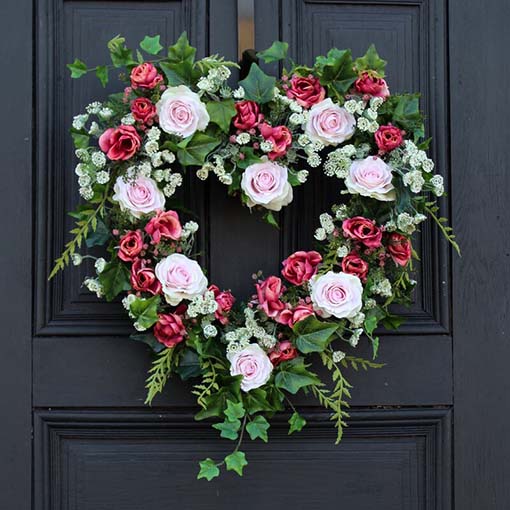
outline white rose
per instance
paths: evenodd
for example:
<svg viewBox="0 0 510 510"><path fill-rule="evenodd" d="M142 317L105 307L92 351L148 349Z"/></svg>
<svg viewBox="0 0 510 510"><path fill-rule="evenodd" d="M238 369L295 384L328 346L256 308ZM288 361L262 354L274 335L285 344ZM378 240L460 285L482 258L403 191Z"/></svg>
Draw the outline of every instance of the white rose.
<svg viewBox="0 0 510 510"><path fill-rule="evenodd" d="M351 138L355 131L356 121L353 115L343 108L336 104L329 98L315 104L309 111L308 119L304 127L305 133L312 141L318 141L325 145L337 145Z"/></svg>
<svg viewBox="0 0 510 510"><path fill-rule="evenodd" d="M276 211L280 211L282 207L287 205L292 201L293 195L292 187L288 181L288 169L274 162L268 161L253 164L247 167L242 175L241 186L248 198L248 206L260 205L270 210Z"/></svg>
<svg viewBox="0 0 510 510"><path fill-rule="evenodd" d="M345 180L347 190L351 193L374 198L381 201L391 201L396 199L395 192L392 180L393 176L391 167L384 162L383 160L376 156L368 156L366 159L353 161L350 167L349 172Z"/></svg>
<svg viewBox="0 0 510 510"><path fill-rule="evenodd" d="M155 274L160 283L167 302L173 306L177 305L184 299L190 299L204 294L207 289L208 282L201 268L197 262L186 257L185 255L174 253L159 262L155 268Z"/></svg>
<svg viewBox="0 0 510 510"><path fill-rule="evenodd" d="M112 199L118 202L122 210L128 210L134 217L138 218L143 214L147 214L159 210L164 210L165 204L165 199L164 195L159 189L156 182L152 179L148 177L139 176L134 180L125 181L120 175L116 181L114 187L114 194Z"/></svg>
<svg viewBox="0 0 510 510"><path fill-rule="evenodd" d="M170 134L178 135L184 138L191 136L197 131L201 131L205 130L209 122L210 118L205 106L201 101L199 95L193 92L187 86L181 85L180 86L167 88L156 105L157 112L159 117L159 124L162 130Z"/></svg>
<svg viewBox="0 0 510 510"><path fill-rule="evenodd" d="M257 344L251 344L239 351L228 353L227 356L231 364L230 372L232 376L242 375L241 389L246 392L264 385L269 379L273 369L273 365L264 350Z"/></svg>
<svg viewBox="0 0 510 510"><path fill-rule="evenodd" d="M330 271L325 274L311 279L311 298L315 311L321 316L325 318L332 316L339 318L350 318L355 316L362 308L362 296L363 290L361 282L357 276L341 272L337 273Z"/></svg>

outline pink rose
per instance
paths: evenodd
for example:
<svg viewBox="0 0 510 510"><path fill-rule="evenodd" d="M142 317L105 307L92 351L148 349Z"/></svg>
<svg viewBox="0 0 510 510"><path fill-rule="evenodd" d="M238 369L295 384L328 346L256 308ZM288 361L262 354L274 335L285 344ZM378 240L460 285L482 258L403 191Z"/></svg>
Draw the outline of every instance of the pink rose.
<svg viewBox="0 0 510 510"><path fill-rule="evenodd" d="M133 126L122 125L117 128L109 128L99 137L99 145L102 151L106 153L107 157L111 160L127 160L134 156L140 147L141 143L141 139L136 130Z"/></svg>
<svg viewBox="0 0 510 510"><path fill-rule="evenodd" d="M135 260L139 255L143 248L143 236L140 230L134 231L129 231L120 239L118 255L120 259L126 262L130 262Z"/></svg>
<svg viewBox="0 0 510 510"><path fill-rule="evenodd" d="M375 221L359 216L343 220L342 227L344 236L346 237L360 242L368 248L377 248L381 245L382 235L382 231L375 223Z"/></svg>
<svg viewBox="0 0 510 510"><path fill-rule="evenodd" d="M288 181L288 169L273 162L267 161L250 165L245 170L242 176L241 183L241 187L248 198L247 205L252 208L255 205L260 205L270 210L279 211L282 207L287 205L292 201L293 195L292 187Z"/></svg>
<svg viewBox="0 0 510 510"><path fill-rule="evenodd" d="M184 340L187 333L181 317L179 315L170 313L171 314L160 314L158 322L155 324L153 332L156 339L167 347L172 348Z"/></svg>
<svg viewBox="0 0 510 510"><path fill-rule="evenodd" d="M331 316L338 318L352 318L362 309L362 296L363 290L359 277L341 272L337 273L330 271L323 275L314 277L311 281L311 298L314 308L320 316L327 318Z"/></svg>
<svg viewBox="0 0 510 510"><path fill-rule="evenodd" d="M155 67L152 63L146 62L148 63L143 63L134 67L130 73L131 85L133 89L141 88L146 89L153 89L159 84L163 81L163 77L160 75Z"/></svg>
<svg viewBox="0 0 510 510"><path fill-rule="evenodd" d="M322 256L318 252L314 251L304 252L306 251L298 251L291 255L281 263L283 264L282 275L286 280L295 285L302 285L304 282L309 280L315 273L319 264L322 260Z"/></svg>
<svg viewBox="0 0 510 510"><path fill-rule="evenodd" d="M273 147L272 151L268 155L271 160L276 159L285 155L287 151L288 147L290 147L292 143L292 135L289 129L284 126L271 127L268 123L259 124L259 130L265 141L271 142Z"/></svg>
<svg viewBox="0 0 510 510"><path fill-rule="evenodd" d="M298 355L297 349L293 346L291 342L287 340L285 340L278 343L272 351L268 353L269 358L274 367L278 366L282 362L296 358Z"/></svg>
<svg viewBox="0 0 510 510"><path fill-rule="evenodd" d="M179 218L178 213L172 210L167 211L158 211L155 217L150 220L145 227L145 230L151 237L153 244L158 244L162 239L179 240L182 232L182 227Z"/></svg>
<svg viewBox="0 0 510 510"><path fill-rule="evenodd" d="M373 71L364 71L361 75L356 81L354 86L356 91L361 94L367 94L376 97L380 97L386 99L390 94L389 89L385 80L381 78Z"/></svg>
<svg viewBox="0 0 510 510"><path fill-rule="evenodd" d="M347 190L351 193L369 197L382 201L393 201L396 197L394 187L392 183L393 176L391 167L384 162L383 160L376 156L368 156L366 159L353 161L349 169L349 172L345 180Z"/></svg>
<svg viewBox="0 0 510 510"><path fill-rule="evenodd" d="M257 294L257 298L260 308L270 317L275 317L285 308L285 304L280 299L283 292L283 288L281 279L275 276L271 276L262 282L256 285Z"/></svg>
<svg viewBox="0 0 510 510"><path fill-rule="evenodd" d="M308 108L317 103L321 102L325 97L325 90L321 85L319 79L311 75L307 77L301 77L295 74L290 81L290 87L288 88L286 93L289 98L296 100L297 103L306 108Z"/></svg>
<svg viewBox="0 0 510 510"><path fill-rule="evenodd" d="M280 312L276 319L280 323L288 326L292 328L296 323L301 321L310 316L314 315L314 313L312 305L304 302L301 302L293 308L287 308Z"/></svg>
<svg viewBox="0 0 510 510"><path fill-rule="evenodd" d="M114 194L112 199L118 202L122 210L128 210L134 217L139 218L144 214L148 214L157 210L164 209L165 203L165 199L164 195L157 185L156 181L148 177L139 176L134 180L126 181L123 176L119 176L114 186Z"/></svg>
<svg viewBox="0 0 510 510"><path fill-rule="evenodd" d="M231 363L230 372L232 376L242 375L241 389L246 392L264 385L269 379L273 370L273 366L269 358L263 349L257 344L250 344L246 347L239 351L228 354L227 357Z"/></svg>
<svg viewBox="0 0 510 510"><path fill-rule="evenodd" d="M401 145L403 141L403 133L400 129L395 126L390 124L386 125L380 126L374 135L376 143L381 153L385 153L395 149Z"/></svg>
<svg viewBox="0 0 510 510"><path fill-rule="evenodd" d="M369 268L369 264L365 261L355 252L352 252L342 259L342 270L344 273L351 274L358 276L362 282L365 282L368 274Z"/></svg>
<svg viewBox="0 0 510 510"><path fill-rule="evenodd" d="M325 145L337 145L351 138L355 131L356 121L353 115L343 108L336 104L329 98L328 98L316 104L310 109L308 118L304 130L306 135L313 141L318 141Z"/></svg>
<svg viewBox="0 0 510 510"><path fill-rule="evenodd" d="M156 278L153 267L152 269L144 259L136 259L133 263L131 269L130 281L133 288L137 291L148 292L154 295L161 293L161 284Z"/></svg>
<svg viewBox="0 0 510 510"><path fill-rule="evenodd" d="M215 313L215 318L220 321L220 323L224 325L229 323L228 315L232 308L235 302L235 298L230 291L220 291L216 285L211 285L208 290L212 291L214 293L216 304L217 302L218 307Z"/></svg>
<svg viewBox="0 0 510 510"><path fill-rule="evenodd" d="M263 116L260 112L259 106L256 102L248 100L235 102L235 108L237 112L236 116L233 119L233 124L238 130L247 131L256 127L263 120Z"/></svg>
<svg viewBox="0 0 510 510"><path fill-rule="evenodd" d="M139 97L131 102L130 108L133 116L136 121L144 124L151 125L156 114L156 108L154 104L148 99L143 97Z"/></svg>
<svg viewBox="0 0 510 510"><path fill-rule="evenodd" d="M398 265L404 267L408 262L411 259L412 251L411 243L409 239L403 235L395 232L388 234L387 244L386 248L393 261Z"/></svg>
<svg viewBox="0 0 510 510"><path fill-rule="evenodd" d="M210 118L204 103L201 102L200 96L184 85L167 88L156 105L157 112L159 117L159 124L162 130L169 134L176 135L185 138L191 136L197 131L204 131L209 123Z"/></svg>

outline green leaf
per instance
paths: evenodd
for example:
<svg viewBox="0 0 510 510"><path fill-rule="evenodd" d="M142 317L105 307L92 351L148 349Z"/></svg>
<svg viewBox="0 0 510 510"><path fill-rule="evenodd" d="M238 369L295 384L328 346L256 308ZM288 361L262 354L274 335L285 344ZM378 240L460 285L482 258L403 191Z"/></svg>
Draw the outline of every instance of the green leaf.
<svg viewBox="0 0 510 510"><path fill-rule="evenodd" d="M241 421L237 419L233 420L226 420L222 422L213 424L212 427L216 429L221 431L220 436L223 438L233 440L237 439L239 430L241 426Z"/></svg>
<svg viewBox="0 0 510 510"><path fill-rule="evenodd" d="M245 456L244 452L237 451L225 457L225 461L227 470L231 471L235 471L239 476L243 476L243 469L248 463Z"/></svg>
<svg viewBox="0 0 510 510"><path fill-rule="evenodd" d="M196 48L190 46L187 36L186 32L183 32L178 39L174 45L168 48L168 61L172 63L179 63L188 62L189 64L193 64L195 57L196 52Z"/></svg>
<svg viewBox="0 0 510 510"><path fill-rule="evenodd" d="M110 232L103 221L99 217L97 220L97 225L95 230L90 231L86 239L86 246L90 248L94 246L102 246L107 242L110 237Z"/></svg>
<svg viewBox="0 0 510 510"><path fill-rule="evenodd" d="M160 296L157 295L147 299L143 298L138 298L130 304L130 313L135 317L136 321L142 328L147 329L154 325L158 320L158 307L160 303Z"/></svg>
<svg viewBox="0 0 510 510"><path fill-rule="evenodd" d="M210 117L210 121L219 126L222 131L228 133L230 126L231 119L236 115L236 110L234 104L235 104L233 99L229 99L221 101L212 101L207 103L206 107Z"/></svg>
<svg viewBox="0 0 510 510"><path fill-rule="evenodd" d="M279 225L272 211L268 211L264 214L263 218L268 224L278 229L279 229Z"/></svg>
<svg viewBox="0 0 510 510"><path fill-rule="evenodd" d="M103 87L107 87L106 86L108 82L108 67L103 65L104 66L97 66L96 69L96 76L100 81Z"/></svg>
<svg viewBox="0 0 510 510"><path fill-rule="evenodd" d="M111 301L120 293L131 289L131 285L129 279L130 275L128 269L124 264L117 261L113 261L106 264L105 269L100 273L98 277L103 289L106 301Z"/></svg>
<svg viewBox="0 0 510 510"><path fill-rule="evenodd" d="M158 341L151 332L145 332L147 333L142 333L130 335L130 339L141 342L147 344L156 354L166 349L165 345Z"/></svg>
<svg viewBox="0 0 510 510"><path fill-rule="evenodd" d="M144 39L140 42L140 46L143 50L152 55L156 55L164 48L160 43L160 35L153 36L155 37L145 36Z"/></svg>
<svg viewBox="0 0 510 510"><path fill-rule="evenodd" d="M290 426L289 430L288 435L290 435L294 432L298 432L301 431L306 424L306 421L298 412L294 412L288 421L288 422Z"/></svg>
<svg viewBox="0 0 510 510"><path fill-rule="evenodd" d="M420 94L406 94L397 96L396 100L398 101L393 112L392 121L398 125L409 133L413 133L416 139L422 137L424 134L423 118L419 106L419 102Z"/></svg>
<svg viewBox="0 0 510 510"><path fill-rule="evenodd" d="M82 133L78 131L73 129L71 129L71 136L73 140L73 143L76 149L80 148L85 149L88 147L90 138L89 135Z"/></svg>
<svg viewBox="0 0 510 510"><path fill-rule="evenodd" d="M261 388L257 388L251 390L244 395L243 396L243 400L246 411L250 414L254 414L258 412L265 411L269 411L273 409L273 407L267 398L267 392Z"/></svg>
<svg viewBox="0 0 510 510"><path fill-rule="evenodd" d="M407 320L403 317L389 314L383 319L382 323L383 325L386 329L391 330L397 329Z"/></svg>
<svg viewBox="0 0 510 510"><path fill-rule="evenodd" d="M243 87L245 91L245 99L254 101L260 104L263 104L272 101L274 97L274 90L276 79L264 73L257 64L253 63L246 78L240 81L239 85Z"/></svg>
<svg viewBox="0 0 510 510"><path fill-rule="evenodd" d="M189 165L199 166L203 165L207 156L220 144L221 140L202 133L197 133L190 139L184 140L178 144L179 148L177 155L180 163L184 166L191 166Z"/></svg>
<svg viewBox="0 0 510 510"><path fill-rule="evenodd" d="M385 75L385 67L388 62L380 58L377 52L374 44L371 44L367 50L364 56L357 58L354 62L355 67L358 72L366 71L375 70L382 79Z"/></svg>
<svg viewBox="0 0 510 510"><path fill-rule="evenodd" d="M313 352L322 352L328 345L332 338L334 333L338 328L338 324L320 321L315 316L310 316L298 322L294 325L293 330L297 336L295 343L299 351L305 354Z"/></svg>
<svg viewBox="0 0 510 510"><path fill-rule="evenodd" d="M173 370L179 374L182 380L187 380L201 375L202 371L199 361L198 355L192 349L186 348L183 353L179 360L179 365Z"/></svg>
<svg viewBox="0 0 510 510"><path fill-rule="evenodd" d="M242 402L235 403L231 400L227 400L227 407L224 413L228 420L233 421L242 418L245 414L245 410Z"/></svg>
<svg viewBox="0 0 510 510"><path fill-rule="evenodd" d="M220 472L218 467L216 463L210 458L206 458L205 460L199 462L200 470L197 476L197 479L201 479L204 478L208 481L210 481L214 478L218 476Z"/></svg>
<svg viewBox="0 0 510 510"><path fill-rule="evenodd" d="M367 316L364 322L364 328L366 332L368 335L372 335L373 331L376 329L378 322L378 318L375 316Z"/></svg>
<svg viewBox="0 0 510 510"><path fill-rule="evenodd" d="M373 357L374 361L377 357L379 348L379 337L372 337L370 338L372 345L373 353Z"/></svg>
<svg viewBox="0 0 510 510"><path fill-rule="evenodd" d="M252 441L258 438L267 443L268 441L268 435L267 431L271 425L267 422L266 418L261 415L257 415L253 420L246 425L246 429Z"/></svg>
<svg viewBox="0 0 510 510"><path fill-rule="evenodd" d="M311 385L317 385L321 384L317 376L308 370L304 363L304 359L299 357L281 364L275 378L275 385L279 388L287 390L290 394L295 394L302 388Z"/></svg>
<svg viewBox="0 0 510 510"><path fill-rule="evenodd" d="M167 78L168 84L170 86L188 85L192 84L193 80L193 70L192 65L186 62L178 64L173 64L165 62L161 62L160 66Z"/></svg>
<svg viewBox="0 0 510 510"><path fill-rule="evenodd" d="M79 78L85 74L87 73L87 67L85 63L78 59L75 59L73 63L71 64L67 64L67 68L71 71L71 78Z"/></svg>
<svg viewBox="0 0 510 510"><path fill-rule="evenodd" d="M257 53L256 56L261 59L266 63L270 63L276 61L281 60L286 58L288 49L288 42L274 41L270 47L262 51Z"/></svg>
<svg viewBox="0 0 510 510"><path fill-rule="evenodd" d="M125 45L125 38L117 35L108 42L107 45L113 65L116 67L120 67L138 64L133 58L132 51L128 49Z"/></svg>
<svg viewBox="0 0 510 510"><path fill-rule="evenodd" d="M337 98L342 99L345 94L354 82L357 77L357 73L353 69L352 55L350 50L340 50L336 48L332 48L328 53L326 57L320 56L316 58L315 66L321 82L323 85L327 85L329 90L337 95Z"/></svg>

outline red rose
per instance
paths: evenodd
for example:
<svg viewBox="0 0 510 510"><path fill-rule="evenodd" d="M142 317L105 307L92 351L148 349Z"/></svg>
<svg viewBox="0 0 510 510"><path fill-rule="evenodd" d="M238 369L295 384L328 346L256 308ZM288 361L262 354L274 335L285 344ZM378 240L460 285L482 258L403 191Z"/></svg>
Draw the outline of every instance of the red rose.
<svg viewBox="0 0 510 510"><path fill-rule="evenodd" d="M233 123L236 128L240 130L247 131L257 126L262 120L263 116L260 112L259 105L253 101L246 100L244 101L235 102L235 106L237 113L233 120Z"/></svg>
<svg viewBox="0 0 510 510"><path fill-rule="evenodd" d="M387 98L390 94L388 86L384 79L379 77L374 71L364 71L359 78L355 81L355 88L357 92L363 94L367 94L376 97Z"/></svg>
<svg viewBox="0 0 510 510"><path fill-rule="evenodd" d="M304 282L309 280L315 273L319 264L322 260L321 255L315 251L304 252L306 251L297 251L282 262L283 266L282 273L283 277L291 283L295 285L302 285Z"/></svg>
<svg viewBox="0 0 510 510"><path fill-rule="evenodd" d="M156 107L150 100L146 98L140 97L132 101L130 106L131 110L133 116L136 121L141 123L151 125L156 114Z"/></svg>
<svg viewBox="0 0 510 510"><path fill-rule="evenodd" d="M280 324L286 325L292 328L296 323L310 316L315 315L313 309L312 305L302 302L292 309L286 309L279 313L276 319Z"/></svg>
<svg viewBox="0 0 510 510"><path fill-rule="evenodd" d="M290 81L290 87L288 88L286 93L288 97L297 101L303 107L308 108L321 101L325 98L325 90L321 85L319 79L311 75L307 77L302 77L294 75Z"/></svg>
<svg viewBox="0 0 510 510"><path fill-rule="evenodd" d="M161 284L157 279L155 274L153 268L149 267L146 261L142 259L137 259L132 263L130 280L132 287L137 291L148 292L154 295L161 293Z"/></svg>
<svg viewBox="0 0 510 510"><path fill-rule="evenodd" d="M374 135L376 143L378 147L381 152L388 152L398 147L402 144L403 140L402 131L398 128L390 124L388 125L380 126Z"/></svg>
<svg viewBox="0 0 510 510"><path fill-rule="evenodd" d="M360 216L357 216L343 221L342 225L344 236L346 237L360 242L369 248L378 248L381 244L382 234L382 230L376 225L374 221Z"/></svg>
<svg viewBox="0 0 510 510"><path fill-rule="evenodd" d="M268 353L269 358L273 365L276 366L284 361L290 360L297 357L298 353L297 349L293 346L291 342L287 340L285 340L278 343L272 351Z"/></svg>
<svg viewBox="0 0 510 510"><path fill-rule="evenodd" d="M142 233L139 229L135 231L129 231L120 239L118 255L120 259L126 262L130 262L135 260L143 249L143 238Z"/></svg>
<svg viewBox="0 0 510 510"><path fill-rule="evenodd" d="M258 302L261 309L270 317L275 317L285 308L285 304L280 299L283 292L283 288L281 279L275 276L270 276L264 281L256 285Z"/></svg>
<svg viewBox="0 0 510 510"><path fill-rule="evenodd" d="M271 160L278 158L285 155L289 146L292 144L292 135L289 129L285 126L281 126L271 127L268 123L259 124L259 130L264 139L272 143L273 149L268 155Z"/></svg>
<svg viewBox="0 0 510 510"><path fill-rule="evenodd" d="M235 301L234 297L230 291L220 291L216 285L211 285L208 290L212 291L214 293L216 304L217 302L218 307L215 313L215 318L220 321L222 325L228 324L229 321L228 314L231 310Z"/></svg>
<svg viewBox="0 0 510 510"><path fill-rule="evenodd" d="M155 217L154 217L145 225L145 230L151 237L153 243L158 244L163 239L179 240L182 232L182 227L177 212L171 210L167 211L158 211Z"/></svg>
<svg viewBox="0 0 510 510"><path fill-rule="evenodd" d="M179 343L183 341L186 334L186 330L180 316L176 314L160 314L159 319L154 328L153 332L156 339L167 347L169 348L173 348Z"/></svg>
<svg viewBox="0 0 510 510"><path fill-rule="evenodd" d="M365 282L369 269L369 264L357 255L356 253L352 252L342 259L342 271L346 273L354 275L359 277L362 282Z"/></svg>
<svg viewBox="0 0 510 510"><path fill-rule="evenodd" d="M395 232L388 234L388 239L386 248L393 261L398 265L403 266L407 264L410 259L412 255L412 249L410 239L401 234Z"/></svg>
<svg viewBox="0 0 510 510"><path fill-rule="evenodd" d="M151 63L146 62L136 66L132 70L130 76L131 81L131 85L133 89L141 88L146 89L153 89L159 84L163 81L163 77L159 74L155 66Z"/></svg>
<svg viewBox="0 0 510 510"><path fill-rule="evenodd" d="M117 128L109 128L99 137L99 145L102 151L106 153L107 157L111 160L128 160L135 154L140 147L141 143L141 139L136 130L133 126L126 125L122 125Z"/></svg>

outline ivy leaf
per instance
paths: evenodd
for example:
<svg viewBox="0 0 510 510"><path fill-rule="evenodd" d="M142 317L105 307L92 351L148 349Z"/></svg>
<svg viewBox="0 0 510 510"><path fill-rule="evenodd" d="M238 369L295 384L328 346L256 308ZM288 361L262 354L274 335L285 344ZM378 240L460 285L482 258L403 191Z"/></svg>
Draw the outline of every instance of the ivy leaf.
<svg viewBox="0 0 510 510"><path fill-rule="evenodd" d="M183 353L179 360L179 364L174 370L180 376L183 381L199 376L202 372L198 356L195 351L188 348L186 348Z"/></svg>
<svg viewBox="0 0 510 510"><path fill-rule="evenodd" d="M154 325L158 320L158 315L157 311L160 303L160 296L157 295L147 299L143 298L138 298L131 303L129 310L136 320L136 321L142 328L147 329Z"/></svg>
<svg viewBox="0 0 510 510"><path fill-rule="evenodd" d="M364 322L364 328L366 332L369 336L372 335L373 332L377 326L378 322L378 320L377 316L367 316Z"/></svg>
<svg viewBox="0 0 510 510"><path fill-rule="evenodd" d="M234 421L241 418L245 415L245 410L242 402L235 403L231 400L227 400L227 407L224 414L230 421Z"/></svg>
<svg viewBox="0 0 510 510"><path fill-rule="evenodd" d="M225 461L227 470L231 471L235 471L239 476L243 476L243 469L248 463L245 456L244 452L237 451L225 457Z"/></svg>
<svg viewBox="0 0 510 510"><path fill-rule="evenodd" d="M107 84L109 79L108 78L108 67L103 65L104 66L97 66L96 69L96 76L100 81L103 87L106 87Z"/></svg>
<svg viewBox="0 0 510 510"><path fill-rule="evenodd" d="M234 104L235 104L233 99L229 99L221 101L212 101L207 103L206 107L210 117L210 121L219 126L222 131L228 133L230 126L231 119L236 115L236 110Z"/></svg>
<svg viewBox="0 0 510 510"><path fill-rule="evenodd" d="M310 316L305 319L296 323L293 328L293 331L298 335L295 341L297 347L299 351L305 354L313 352L322 352L326 348L335 332L338 328L338 324L320 321L315 316Z"/></svg>
<svg viewBox="0 0 510 510"><path fill-rule="evenodd" d="M90 138L89 135L83 133L73 128L70 131L74 146L77 149L81 148L85 149L88 147Z"/></svg>
<svg viewBox="0 0 510 510"><path fill-rule="evenodd" d="M304 359L299 357L285 362L280 365L280 371L276 374L275 381L275 385L279 388L287 390L290 394L295 394L302 388L311 385L321 384L317 376L308 370L304 363Z"/></svg>
<svg viewBox="0 0 510 510"><path fill-rule="evenodd" d="M268 224L278 229L279 229L279 225L272 211L268 211L264 214L263 218Z"/></svg>
<svg viewBox="0 0 510 510"><path fill-rule="evenodd" d="M254 414L258 412L265 411L269 411L273 409L273 407L267 399L267 392L261 388L257 388L249 391L243 396L243 400L246 410L250 414Z"/></svg>
<svg viewBox="0 0 510 510"><path fill-rule="evenodd" d="M168 48L168 61L175 64L186 62L193 64L195 57L196 52L196 48L192 47L189 43L186 32L183 32L178 39L174 45Z"/></svg>
<svg viewBox="0 0 510 510"><path fill-rule="evenodd" d="M256 56L261 59L266 63L269 63L285 59L287 55L288 47L288 42L274 41L270 47L262 51L257 53Z"/></svg>
<svg viewBox="0 0 510 510"><path fill-rule="evenodd" d="M358 73L364 71L376 71L378 75L382 78L385 76L385 67L388 62L380 58L377 52L374 44L371 44L367 50L364 56L358 58L354 61L354 65Z"/></svg>
<svg viewBox="0 0 510 510"><path fill-rule="evenodd" d="M269 102L274 99L274 90L276 79L264 73L256 63L253 63L246 78L240 81L239 84L245 91L245 99L251 100L261 104Z"/></svg>
<svg viewBox="0 0 510 510"><path fill-rule="evenodd" d="M326 57L320 56L316 58L315 66L320 78L321 83L328 86L330 90L343 100L343 97L357 78L357 74L353 69L352 55L350 50L340 50L336 48L332 48L328 53Z"/></svg>
<svg viewBox="0 0 510 510"><path fill-rule="evenodd" d="M130 339L144 343L150 347L156 354L166 349L165 345L158 341L150 331L145 333L135 334L130 335Z"/></svg>
<svg viewBox="0 0 510 510"><path fill-rule="evenodd" d="M392 121L408 132L414 134L415 138L419 138L424 135L423 119L419 107L419 102L420 94L404 94L397 97L398 101L393 112Z"/></svg>
<svg viewBox="0 0 510 510"><path fill-rule="evenodd" d="M212 427L221 431L220 436L223 438L233 440L237 439L239 430L241 426L240 420L236 419L234 420L226 420L222 422L213 424Z"/></svg>
<svg viewBox="0 0 510 510"><path fill-rule="evenodd" d="M161 62L160 66L164 73L167 78L168 84L170 86L189 85L192 81L192 65L188 63L174 64L170 64L166 62Z"/></svg>
<svg viewBox="0 0 510 510"><path fill-rule="evenodd" d="M133 58L132 51L128 49L125 45L125 38L117 35L108 42L107 45L113 65L116 67L121 67L131 65L135 65L136 63Z"/></svg>
<svg viewBox="0 0 510 510"><path fill-rule="evenodd" d="M406 320L405 318L390 314L389 314L383 319L382 323L383 325L386 329L391 330L398 329Z"/></svg>
<svg viewBox="0 0 510 510"><path fill-rule="evenodd" d="M372 344L373 354L373 359L374 361L377 357L379 348L379 337L371 337L370 339Z"/></svg>
<svg viewBox="0 0 510 510"><path fill-rule="evenodd" d="M105 244L108 240L110 236L110 232L103 221L98 217L96 229L89 232L89 234L86 239L86 246L90 248L94 246L101 246Z"/></svg>
<svg viewBox="0 0 510 510"><path fill-rule="evenodd" d="M206 458L205 460L199 462L200 470L197 476L197 479L201 479L204 478L208 481L210 481L214 478L218 476L220 472L218 467L216 463L210 458Z"/></svg>
<svg viewBox="0 0 510 510"><path fill-rule="evenodd" d="M140 42L140 46L143 50L152 55L156 55L164 48L160 43L160 35L153 36L155 37L145 36L144 39Z"/></svg>
<svg viewBox="0 0 510 510"><path fill-rule="evenodd" d="M180 163L184 166L191 166L189 165L201 166L205 161L205 159L209 153L217 147L220 143L220 139L201 133L196 133L190 140L184 140L178 144L179 149L176 153Z"/></svg>
<svg viewBox="0 0 510 510"><path fill-rule="evenodd" d="M106 265L104 270L100 273L98 277L104 292L105 298L107 301L111 301L120 293L131 289L131 285L129 279L130 275L126 266L119 262L108 262Z"/></svg>
<svg viewBox="0 0 510 510"><path fill-rule="evenodd" d="M72 64L67 64L67 68L71 71L71 78L79 78L82 76L87 73L87 68L86 64L82 61L76 58Z"/></svg>
<svg viewBox="0 0 510 510"><path fill-rule="evenodd" d="M267 431L271 425L267 421L262 415L257 415L251 422L246 425L246 429L252 440L259 438L263 441L267 443L268 441L268 436Z"/></svg>
<svg viewBox="0 0 510 510"><path fill-rule="evenodd" d="M288 422L290 426L289 430L288 435L290 435L294 432L298 432L301 431L306 424L306 421L298 412L294 412L288 421Z"/></svg>

